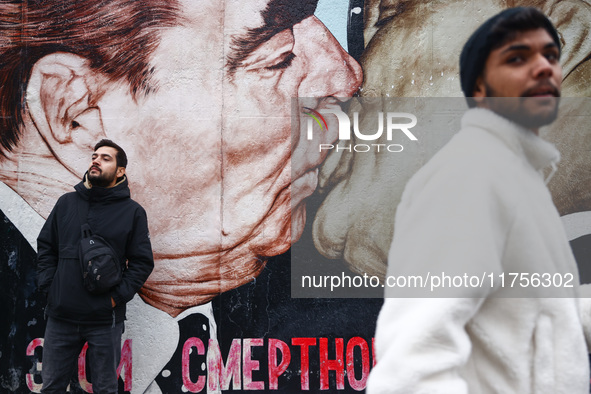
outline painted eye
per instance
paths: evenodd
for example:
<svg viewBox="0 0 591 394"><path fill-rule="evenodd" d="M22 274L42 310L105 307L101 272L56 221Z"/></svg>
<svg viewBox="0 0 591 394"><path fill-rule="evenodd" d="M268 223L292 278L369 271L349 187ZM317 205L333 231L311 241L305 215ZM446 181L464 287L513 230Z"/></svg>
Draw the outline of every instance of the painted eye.
<svg viewBox="0 0 591 394"><path fill-rule="evenodd" d="M292 63L296 56L293 52L290 52L283 60L276 64L269 66L265 67L266 70L276 70L288 68Z"/></svg>

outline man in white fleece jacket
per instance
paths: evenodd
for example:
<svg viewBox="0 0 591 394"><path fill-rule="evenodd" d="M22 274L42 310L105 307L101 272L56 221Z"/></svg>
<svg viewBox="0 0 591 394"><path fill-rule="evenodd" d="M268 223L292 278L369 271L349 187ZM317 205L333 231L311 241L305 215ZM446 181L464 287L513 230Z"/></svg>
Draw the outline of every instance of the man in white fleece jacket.
<svg viewBox="0 0 591 394"><path fill-rule="evenodd" d="M486 275L487 285L481 287L461 286L452 292L441 292L442 298L408 298L398 289L387 289L385 302L378 319L376 337L377 363L370 375L367 393L454 393L589 393L589 365L586 339L590 339L588 299L579 299L577 268L560 220L544 181L544 169L555 167L560 155L554 146L539 138L538 129L556 119L562 74L560 63L560 40L550 21L538 10L531 8L512 8L504 11L484 23L467 41L460 59L461 84L471 109L463 116L461 131L408 182L396 214L395 234L389 254L388 275L396 276L429 272L452 275ZM511 273L537 274L542 282L512 283ZM549 281L548 277L561 279L562 283ZM564 287L567 279L573 287Z"/></svg>

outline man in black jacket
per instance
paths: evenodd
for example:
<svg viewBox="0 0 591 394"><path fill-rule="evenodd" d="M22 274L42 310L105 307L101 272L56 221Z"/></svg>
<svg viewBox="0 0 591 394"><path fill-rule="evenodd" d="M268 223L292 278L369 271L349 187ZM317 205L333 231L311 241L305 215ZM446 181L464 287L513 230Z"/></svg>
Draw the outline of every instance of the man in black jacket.
<svg viewBox="0 0 591 394"><path fill-rule="evenodd" d="M77 358L85 342L89 345L89 365L94 394L118 393L117 370L121 353L121 338L124 328L126 304L142 286L152 271L154 264L145 210L131 198L125 172L127 157L123 149L110 140L102 140L95 146L90 167L81 182L74 187L76 191L63 195L57 202L41 231L38 240L38 285L40 290L48 295L45 313L48 317L42 360L43 393L64 392L75 369ZM87 222L92 231L105 239L125 266L121 282L105 293L92 294L84 286L79 254L81 226ZM80 217L82 212L88 212L85 218Z"/></svg>

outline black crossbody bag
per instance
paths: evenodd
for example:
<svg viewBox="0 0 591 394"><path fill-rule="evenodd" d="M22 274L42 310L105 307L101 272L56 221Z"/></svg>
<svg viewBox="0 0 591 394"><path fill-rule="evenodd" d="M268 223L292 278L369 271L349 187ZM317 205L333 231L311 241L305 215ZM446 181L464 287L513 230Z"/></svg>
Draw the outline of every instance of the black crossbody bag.
<svg viewBox="0 0 591 394"><path fill-rule="evenodd" d="M116 253L104 238L94 233L87 222L87 218L89 202L79 197L79 212L81 224L81 237L79 250L84 286L91 294L101 294L109 290L121 282L122 278L122 268Z"/></svg>

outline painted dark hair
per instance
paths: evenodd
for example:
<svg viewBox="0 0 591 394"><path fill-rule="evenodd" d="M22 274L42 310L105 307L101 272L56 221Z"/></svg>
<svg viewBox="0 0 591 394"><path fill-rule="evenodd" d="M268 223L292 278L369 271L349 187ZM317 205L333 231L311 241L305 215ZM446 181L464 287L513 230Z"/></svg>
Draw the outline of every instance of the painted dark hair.
<svg viewBox="0 0 591 394"><path fill-rule="evenodd" d="M101 147L105 146L114 148L117 152L116 158L117 166L120 167L126 168L128 161L127 156L124 150L116 143L109 139L102 139L95 145L94 150L95 152Z"/></svg>
<svg viewBox="0 0 591 394"><path fill-rule="evenodd" d="M22 130L26 88L33 65L44 56L57 52L73 53L89 60L91 68L104 74L110 80L125 80L129 83L131 95L135 96L150 93L150 76L153 71L149 64L149 57L158 44L158 28L176 25L178 12L176 0L14 0L0 2L0 159L6 156L18 143Z"/></svg>

